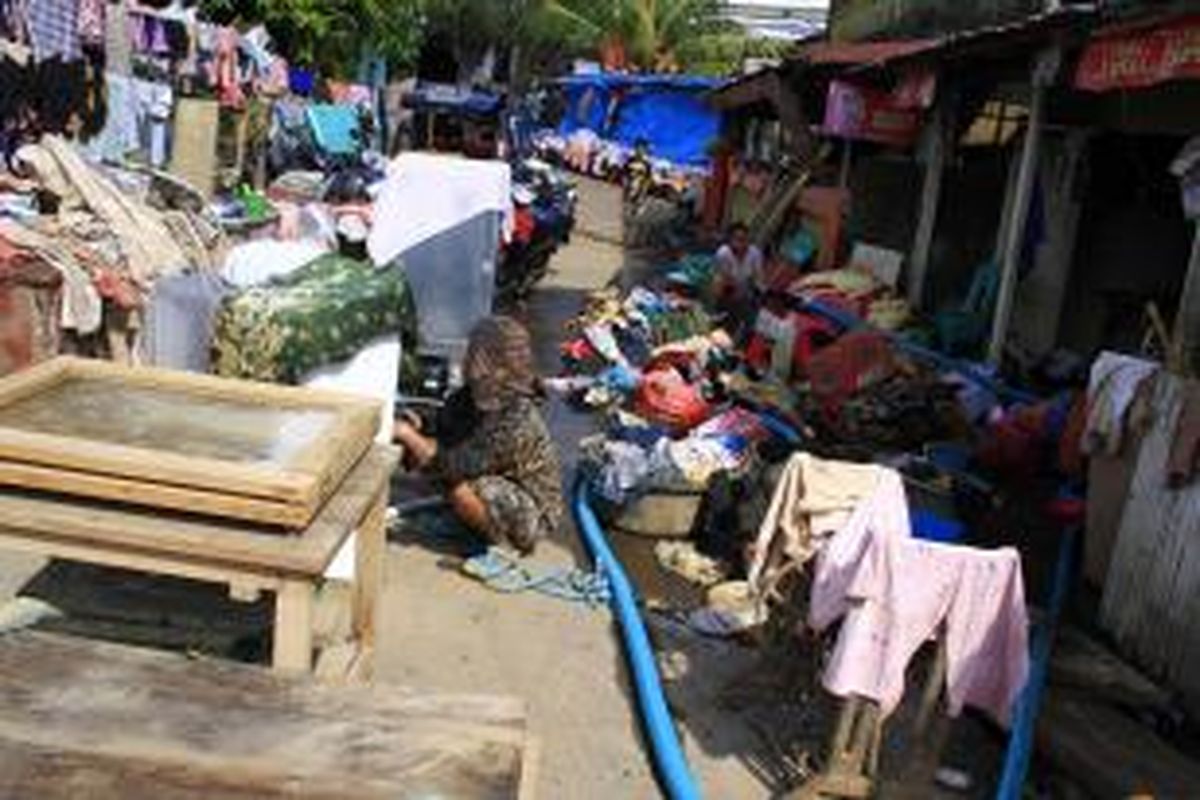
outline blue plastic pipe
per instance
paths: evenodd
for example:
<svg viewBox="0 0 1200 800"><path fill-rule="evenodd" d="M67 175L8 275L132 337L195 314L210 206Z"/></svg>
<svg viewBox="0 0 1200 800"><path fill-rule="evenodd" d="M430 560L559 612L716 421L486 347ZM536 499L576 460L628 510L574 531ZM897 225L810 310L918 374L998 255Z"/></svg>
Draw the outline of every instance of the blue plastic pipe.
<svg viewBox="0 0 1200 800"><path fill-rule="evenodd" d="M644 729L650 743L653 761L661 785L669 800L698 800L701 796L686 759L664 696L656 661L639 608L635 591L620 562L613 552L590 504L585 480L578 480L575 487L574 508L579 528L598 567L608 580L611 592L611 605L619 624Z"/></svg>
<svg viewBox="0 0 1200 800"><path fill-rule="evenodd" d="M1058 623L1067 598L1075 556L1076 543L1079 537L1078 529L1072 527L1063 533L1049 598L1046 616L1036 632L1031 648L1031 669L1029 679L1019 698L1001 778L996 794L996 800L1020 800L1032 756L1034 733L1047 678L1051 653L1058 628Z"/></svg>

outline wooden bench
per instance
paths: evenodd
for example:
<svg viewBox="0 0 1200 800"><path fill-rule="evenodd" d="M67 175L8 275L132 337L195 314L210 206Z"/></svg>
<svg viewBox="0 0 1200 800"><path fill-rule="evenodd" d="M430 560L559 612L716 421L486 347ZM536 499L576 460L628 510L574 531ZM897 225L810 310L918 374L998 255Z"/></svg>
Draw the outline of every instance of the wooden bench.
<svg viewBox="0 0 1200 800"><path fill-rule="evenodd" d="M191 660L177 655L48 634L23 632L0 636L0 798L58 798L188 800L413 798L529 798L533 777L526 751L525 708L519 700L481 696L435 696L389 687L334 687L305 678L223 661Z"/></svg>
<svg viewBox="0 0 1200 800"><path fill-rule="evenodd" d="M249 600L267 591L275 596L272 664L280 670L307 672L315 667L329 678L366 678L372 669L376 624L384 574L389 479L399 456L393 448L376 446L361 459L308 527L298 534L252 523L193 516L93 500L6 489L0 491L0 547L54 558L227 585L232 597ZM320 661L314 661L313 624L315 594L333 560L355 532L355 572L352 596L352 641L323 653Z"/></svg>

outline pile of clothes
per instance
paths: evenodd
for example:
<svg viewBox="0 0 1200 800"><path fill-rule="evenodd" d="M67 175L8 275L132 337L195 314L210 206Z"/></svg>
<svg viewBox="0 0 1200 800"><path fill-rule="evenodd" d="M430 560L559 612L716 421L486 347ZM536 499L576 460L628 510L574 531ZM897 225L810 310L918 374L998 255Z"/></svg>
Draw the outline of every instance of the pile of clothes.
<svg viewBox="0 0 1200 800"><path fill-rule="evenodd" d="M622 175L635 150L617 141L606 140L590 129L582 128L564 137L558 130L544 129L533 134L532 143L539 157L551 163L559 164L576 173L603 179L612 179ZM705 170L692 166L678 164L663 158L650 158L650 165L655 185L682 195L706 176Z"/></svg>
<svg viewBox="0 0 1200 800"><path fill-rule="evenodd" d="M602 509L615 517L650 495L692 492L701 498L688 539L658 544L659 564L704 588L706 603L686 614L689 626L707 635L728 636L763 627L783 609L828 648L823 684L831 694L875 699L886 717L901 702L906 668L928 641L938 639L946 652L948 706L952 715L970 705L1006 726L1029 673L1028 628L1021 555L1011 530L989 538L981 522L1010 489L1043 479L1063 491L1079 481L1078 455L1088 422L1084 393L1071 390L1047 399L1019 395L980 366L934 354L902 334L912 315L876 278L846 271L809 275L768 293L748 340L738 342L721 328L721 314L709 305L712 263L698 257L667 266L647 285L593 294L562 346L564 374L548 383L606 418L603 432L581 444L581 469ZM1106 427L1097 423L1091 435L1100 440Z"/></svg>
<svg viewBox="0 0 1200 800"><path fill-rule="evenodd" d="M584 468L597 495L615 505L624 505L650 490L703 490L715 474L740 471L752 462L757 445L771 438L771 430L756 411L738 403L727 379L739 366L732 341L700 303L674 293L637 287L623 298L610 290L593 295L584 311L567 327L572 336L562 346L565 374L548 385L572 396L581 404L607 414L606 433L582 444Z"/></svg>
<svg viewBox="0 0 1200 800"><path fill-rule="evenodd" d="M56 324L78 344L79 349L127 362L136 360L136 336L156 284L166 276L187 271L211 272L219 261L223 241L220 230L193 204L165 208L160 193L153 192L154 176L103 169L87 162L71 144L57 136L44 136L40 142L23 146L14 157L19 174L0 177L0 196L5 198L0 217L0 238L7 247L35 258L54 268L62 278L62 296Z"/></svg>

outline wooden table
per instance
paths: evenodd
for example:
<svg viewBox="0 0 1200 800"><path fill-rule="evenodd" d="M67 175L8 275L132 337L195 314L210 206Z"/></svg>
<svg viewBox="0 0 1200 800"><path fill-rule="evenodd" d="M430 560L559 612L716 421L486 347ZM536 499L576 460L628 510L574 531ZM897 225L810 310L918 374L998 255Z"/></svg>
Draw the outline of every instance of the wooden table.
<svg viewBox="0 0 1200 800"><path fill-rule="evenodd" d="M376 624L383 580L389 479L399 457L393 448L376 446L363 457L307 529L297 533L246 523L170 513L105 502L0 489L0 547L54 558L223 584L239 599L251 599L265 591L275 594L273 664L277 669L306 672L313 669L313 610L316 591L336 554L357 530L351 616L353 641L322 654L319 671L332 677L368 676L372 668Z"/></svg>
<svg viewBox="0 0 1200 800"><path fill-rule="evenodd" d="M504 697L423 695L397 687L338 687L232 662L201 660L75 638L23 632L0 637L0 797L43 799L259 800L286 797L294 800L460 798L519 800L530 797L534 779L522 702Z"/></svg>

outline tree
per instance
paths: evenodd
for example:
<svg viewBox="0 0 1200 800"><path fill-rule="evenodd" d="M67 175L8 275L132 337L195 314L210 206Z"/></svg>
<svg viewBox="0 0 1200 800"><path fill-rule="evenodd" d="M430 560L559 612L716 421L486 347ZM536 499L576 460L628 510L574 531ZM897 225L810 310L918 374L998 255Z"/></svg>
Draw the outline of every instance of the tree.
<svg viewBox="0 0 1200 800"><path fill-rule="evenodd" d="M364 54L383 57L395 68L410 68L415 61L423 36L422 0L202 0L201 11L205 17L224 24L265 25L285 57L300 64L318 67L327 74L351 77Z"/></svg>
<svg viewBox="0 0 1200 800"><path fill-rule="evenodd" d="M558 21L576 41L587 43L595 55L605 51L621 53L630 65L644 70L661 71L688 66L679 58L687 47L698 39L718 33L725 27L719 16L720 5L718 0L611 0L604 2L589 0L542 0L540 12L546 27Z"/></svg>
<svg viewBox="0 0 1200 800"><path fill-rule="evenodd" d="M737 66L744 51L745 36L721 20L719 0L422 0L428 34L450 42L457 62L466 69L478 63L490 49L509 56L511 82L520 87L522 75L532 72L555 72L576 57L618 61L645 71L669 71L703 66L706 71L726 71L722 67ZM724 61L714 56L714 52L732 54Z"/></svg>

